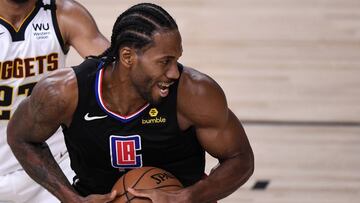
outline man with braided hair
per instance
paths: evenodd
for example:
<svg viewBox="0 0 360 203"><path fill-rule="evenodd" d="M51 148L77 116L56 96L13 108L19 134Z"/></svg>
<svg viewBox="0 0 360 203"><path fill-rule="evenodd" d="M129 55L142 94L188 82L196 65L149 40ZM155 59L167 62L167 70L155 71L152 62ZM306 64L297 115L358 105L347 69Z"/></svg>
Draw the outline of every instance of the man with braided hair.
<svg viewBox="0 0 360 203"><path fill-rule="evenodd" d="M208 76L178 63L182 50L181 36L174 20L165 10L154 4L144 3L133 6L120 15L114 24L110 48L97 58L88 59L76 67L55 72L38 83L30 97L21 103L10 122L8 129L8 141L13 151L28 173L37 181L65 203L80 202L110 202L116 197L116 191L111 191L113 184L128 170L144 166L153 166L165 169L175 175L186 187L173 193L154 189L150 190L128 190L136 196L148 198L157 203L202 202L210 202L226 197L247 181L253 171L253 152L240 122L228 107L224 93L217 83ZM72 165L77 177L72 187L58 167L55 167L53 158L43 143L60 124L62 126ZM204 178L205 151L219 159L220 164L208 177ZM29 119L36 121L30 124Z"/></svg>

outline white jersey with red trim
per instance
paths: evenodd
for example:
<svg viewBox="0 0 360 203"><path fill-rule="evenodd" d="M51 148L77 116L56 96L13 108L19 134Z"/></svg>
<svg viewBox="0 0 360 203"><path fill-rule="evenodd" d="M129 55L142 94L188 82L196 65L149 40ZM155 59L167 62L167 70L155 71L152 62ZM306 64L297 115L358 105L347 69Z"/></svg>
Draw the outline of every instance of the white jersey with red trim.
<svg viewBox="0 0 360 203"><path fill-rule="evenodd" d="M65 63L66 53L56 18L56 9L55 2L51 0L40 0L24 20L19 28L16 28L5 19L0 16L0 176L11 173L22 168L14 156L6 140L6 128L9 120L20 102L29 95L37 82L48 73L57 69L65 67ZM56 158L60 158L62 152L66 152L62 133L59 131L47 141L51 150Z"/></svg>

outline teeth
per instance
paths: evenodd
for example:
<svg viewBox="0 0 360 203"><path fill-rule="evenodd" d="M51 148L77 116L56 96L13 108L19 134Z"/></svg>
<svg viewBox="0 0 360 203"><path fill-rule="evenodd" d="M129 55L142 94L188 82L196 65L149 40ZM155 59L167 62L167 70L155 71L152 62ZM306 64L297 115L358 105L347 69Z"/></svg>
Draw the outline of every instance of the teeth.
<svg viewBox="0 0 360 203"><path fill-rule="evenodd" d="M160 82L159 85L163 87L167 88L175 82L166 83L164 82Z"/></svg>

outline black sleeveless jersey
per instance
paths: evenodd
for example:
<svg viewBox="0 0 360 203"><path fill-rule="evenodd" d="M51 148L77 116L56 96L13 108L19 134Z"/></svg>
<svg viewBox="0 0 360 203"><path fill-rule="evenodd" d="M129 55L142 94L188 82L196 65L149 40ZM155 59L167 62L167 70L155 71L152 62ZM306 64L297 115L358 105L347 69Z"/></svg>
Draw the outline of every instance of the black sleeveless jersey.
<svg viewBox="0 0 360 203"><path fill-rule="evenodd" d="M178 126L176 105L178 81L172 85L168 96L162 100L160 104L156 105L147 104L132 115L122 116L117 114L106 108L102 100L101 91L102 78L104 69L101 61L96 59L87 59L77 67L73 67L77 78L78 86L78 104L69 127L63 130L71 161L71 166L77 175L73 185L81 195L102 194L109 192L114 184L124 173L133 168L145 166L152 166L164 169L172 173L186 186L192 185L203 177L205 165L205 153L197 140L194 128L190 128L185 131L181 131ZM182 67L179 63L179 71L182 72Z"/></svg>

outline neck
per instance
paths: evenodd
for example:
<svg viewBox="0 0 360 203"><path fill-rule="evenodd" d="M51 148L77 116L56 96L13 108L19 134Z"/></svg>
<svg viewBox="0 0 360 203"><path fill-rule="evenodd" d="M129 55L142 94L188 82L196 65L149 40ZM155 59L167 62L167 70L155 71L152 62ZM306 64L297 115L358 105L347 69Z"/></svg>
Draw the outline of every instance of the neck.
<svg viewBox="0 0 360 203"><path fill-rule="evenodd" d="M9 0L2 0L4 1L0 1L0 16L7 21L12 24L15 28L19 28L24 20L34 8L36 1L37 0L29 0L25 2L21 3L17 3L13 1Z"/></svg>
<svg viewBox="0 0 360 203"><path fill-rule="evenodd" d="M110 67L110 66L105 69L103 77L103 87L102 91L103 99L105 102L106 107L112 111L117 113L121 115L129 115L136 112L141 108L147 103L137 92L137 91L130 83L129 77L126 71L121 71L120 67L115 67L118 63L114 63L115 65Z"/></svg>

